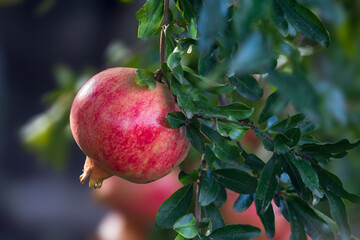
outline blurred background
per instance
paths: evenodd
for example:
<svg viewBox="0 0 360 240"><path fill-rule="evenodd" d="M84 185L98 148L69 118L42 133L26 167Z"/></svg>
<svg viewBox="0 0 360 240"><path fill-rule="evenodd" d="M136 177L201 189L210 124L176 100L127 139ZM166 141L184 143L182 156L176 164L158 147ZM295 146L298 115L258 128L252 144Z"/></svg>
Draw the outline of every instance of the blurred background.
<svg viewBox="0 0 360 240"><path fill-rule="evenodd" d="M108 0L0 0L0 239L124 239L128 240L157 239L174 239L174 232L162 231L153 227L156 212L161 203L180 187L175 173L146 187L128 183L115 177L105 181L102 189L95 192L78 183L85 157L72 139L68 123L70 105L80 86L94 74L109 67L122 66L156 69L158 61L158 40L153 38L146 42L137 39L137 22L134 15L146 0L123 1ZM324 21L332 37L331 48L303 57L304 69L319 93L323 98L323 108L327 116L315 136L324 141L335 141L344 138L355 139L360 138L360 16L360 2L349 0L338 1L316 0L301 0L303 4L312 7ZM331 162L329 169L340 177L349 191L360 195L360 147L350 152L347 158ZM255 212L246 215L226 213L231 208L236 196L230 192L227 205L223 208L228 223L245 223ZM360 207L346 202L354 235L360 236ZM248 133L243 141L245 148L263 157L267 156L256 137ZM279 229L276 239L289 239L288 224L279 217ZM181 169L190 172L199 156L193 150ZM260 226L258 218L249 223ZM264 103L264 99L256 105L260 110Z"/></svg>

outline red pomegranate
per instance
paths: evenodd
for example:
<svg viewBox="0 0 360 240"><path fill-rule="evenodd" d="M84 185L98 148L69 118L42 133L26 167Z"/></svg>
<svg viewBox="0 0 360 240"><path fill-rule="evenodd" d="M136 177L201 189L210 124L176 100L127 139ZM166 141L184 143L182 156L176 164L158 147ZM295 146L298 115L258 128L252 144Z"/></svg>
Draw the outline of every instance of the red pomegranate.
<svg viewBox="0 0 360 240"><path fill-rule="evenodd" d="M136 69L128 68L111 68L99 73L93 77L81 88L73 102L70 115L70 124L73 136L78 145L87 156L82 174L80 178L82 183L89 177L89 187L101 188L102 181L110 176L115 175L137 183L147 183L158 179L166 175L186 157L191 143L186 139L184 129L171 129L166 118L168 113L180 110L166 85L158 83L155 89L151 90L139 86L135 83Z"/></svg>

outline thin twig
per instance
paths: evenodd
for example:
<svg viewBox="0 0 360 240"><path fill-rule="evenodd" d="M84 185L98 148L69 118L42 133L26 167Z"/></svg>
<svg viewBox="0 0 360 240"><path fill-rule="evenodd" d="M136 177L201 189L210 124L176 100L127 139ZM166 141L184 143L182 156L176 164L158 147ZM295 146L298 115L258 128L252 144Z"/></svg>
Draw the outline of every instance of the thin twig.
<svg viewBox="0 0 360 240"><path fill-rule="evenodd" d="M160 40L160 65L164 63L166 63L166 43L165 30L167 26L169 23L169 19L168 15L169 9L169 0L164 0L164 11L161 29Z"/></svg>
<svg viewBox="0 0 360 240"><path fill-rule="evenodd" d="M202 154L201 161L201 165L202 169L201 169L199 177L196 184L196 188L195 211L195 220L198 225L201 219L201 208L199 205L199 197L201 185L202 179L205 172L206 167L206 163L205 156L206 155Z"/></svg>

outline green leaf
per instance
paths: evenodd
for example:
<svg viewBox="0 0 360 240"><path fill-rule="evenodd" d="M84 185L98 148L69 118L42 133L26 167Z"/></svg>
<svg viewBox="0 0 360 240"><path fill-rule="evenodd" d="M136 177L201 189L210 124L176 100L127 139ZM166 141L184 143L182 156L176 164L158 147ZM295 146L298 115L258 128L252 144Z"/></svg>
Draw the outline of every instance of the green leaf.
<svg viewBox="0 0 360 240"><path fill-rule="evenodd" d="M148 0L144 5L136 14L136 18L139 22L138 34L138 38L145 39L154 35L158 33L159 28L160 28L163 16L164 1L162 0Z"/></svg>
<svg viewBox="0 0 360 240"><path fill-rule="evenodd" d="M334 237L329 227L326 222L315 213L315 212L308 204L296 197L290 197L290 196L286 198L289 208L293 209L303 224L307 233L308 233L312 239L327 240L331 240L335 238Z"/></svg>
<svg viewBox="0 0 360 240"><path fill-rule="evenodd" d="M221 214L216 206L213 203L205 207L204 208L205 216L210 219L211 219L212 227L213 230L215 230L224 226L225 226L225 223Z"/></svg>
<svg viewBox="0 0 360 240"><path fill-rule="evenodd" d="M184 237L180 234L178 234L175 239L176 240L185 240L188 239Z"/></svg>
<svg viewBox="0 0 360 240"><path fill-rule="evenodd" d="M282 9L275 0L273 0L272 3L273 13L272 18L278 30L282 36L287 37L289 33L289 30L288 23L283 10Z"/></svg>
<svg viewBox="0 0 360 240"><path fill-rule="evenodd" d="M296 127L300 128L302 136L314 130L315 126L307 119L306 119L304 114L297 114L295 115L283 120L276 123L269 128L269 130L279 132L284 132L289 129L295 127Z"/></svg>
<svg viewBox="0 0 360 240"><path fill-rule="evenodd" d="M257 185L257 180L253 177L251 176L247 173L238 169L219 169L212 172L217 178L217 180L227 188L235 192L240 193L246 194L255 193Z"/></svg>
<svg viewBox="0 0 360 240"><path fill-rule="evenodd" d="M265 229L266 234L268 238L273 238L275 234L275 217L272 205L271 204L269 205L264 213L261 213L261 209L260 202L255 198L254 200L257 212L258 215Z"/></svg>
<svg viewBox="0 0 360 240"><path fill-rule="evenodd" d="M228 6L221 0L211 0L206 2L201 9L200 16L199 15L198 25L197 29L199 30L199 46L202 51L208 50L215 39L218 35L223 33L227 22L228 12Z"/></svg>
<svg viewBox="0 0 360 240"><path fill-rule="evenodd" d="M327 160L330 158L340 158L345 156L349 150L356 147L360 144L360 140L358 140L352 143L347 140L346 138L335 143L311 143L303 144L301 147L301 152L320 159L321 160Z"/></svg>
<svg viewBox="0 0 360 240"><path fill-rule="evenodd" d="M186 119L185 115L181 112L171 112L173 113L168 113L167 118L169 122L170 127L175 128L179 128L185 124Z"/></svg>
<svg viewBox="0 0 360 240"><path fill-rule="evenodd" d="M286 136L285 135L280 133L281 134L277 134L274 138L274 143L273 141L274 147L276 152L282 154L286 154L290 150L288 145L291 143L291 139L290 139Z"/></svg>
<svg viewBox="0 0 360 240"><path fill-rule="evenodd" d="M319 108L318 110L319 103L319 99L318 95L313 86L307 79L298 74L290 74L282 73L275 71L269 72L269 79L271 83L278 87L278 92L282 95L284 99L288 99L297 107L305 113L309 118L315 122L319 122Z"/></svg>
<svg viewBox="0 0 360 240"><path fill-rule="evenodd" d="M148 89L152 89L156 88L156 82L154 78L154 73L151 72L147 70L143 69L139 69L136 71L137 77L136 75L135 81L137 85L142 86L147 85L148 87Z"/></svg>
<svg viewBox="0 0 360 240"><path fill-rule="evenodd" d="M254 131L257 137L261 138L265 149L269 151L274 151L274 145L272 136L265 132L260 129L256 128L255 127Z"/></svg>
<svg viewBox="0 0 360 240"><path fill-rule="evenodd" d="M216 199L213 203L219 208L226 202L227 198L227 193L225 187L221 186L220 189L220 191Z"/></svg>
<svg viewBox="0 0 360 240"><path fill-rule="evenodd" d="M184 185L194 184L193 183L199 178L199 171L197 169L193 169L193 171L189 174L185 173L184 171L180 171L180 172L178 176L179 181Z"/></svg>
<svg viewBox="0 0 360 240"><path fill-rule="evenodd" d="M261 231L259 228L254 227L250 225L228 225L223 227L215 230L210 234L210 238L216 240L243 240L252 239L260 235Z"/></svg>
<svg viewBox="0 0 360 240"><path fill-rule="evenodd" d="M291 162L295 165L299 172L302 180L307 187L312 191L314 195L320 198L322 198L324 194L323 190L320 188L319 183L319 179L317 173L308 161L304 159L299 159L294 155L296 154L288 154L289 158Z"/></svg>
<svg viewBox="0 0 360 240"><path fill-rule="evenodd" d="M223 111L228 114L229 117L228 120L238 121L246 119L250 117L254 112L254 108L249 107L246 105L242 103L234 103L227 105L223 106L219 106L219 108Z"/></svg>
<svg viewBox="0 0 360 240"><path fill-rule="evenodd" d="M215 146L214 151L215 155L220 159L225 161L234 162L240 163L242 160L242 158L240 154L241 152L239 148L231 144L217 132L214 130L202 124L200 128L201 131L207 138L213 142Z"/></svg>
<svg viewBox="0 0 360 240"><path fill-rule="evenodd" d="M289 208L287 203L288 202L284 201L285 206L288 219L291 225L291 234L290 239L293 240L307 240L307 237L304 229L304 225L302 224L301 219L297 216L295 211L291 208Z"/></svg>
<svg viewBox="0 0 360 240"><path fill-rule="evenodd" d="M205 159L208 165L211 167L212 165L217 159L211 148L211 145L209 144L205 144Z"/></svg>
<svg viewBox="0 0 360 240"><path fill-rule="evenodd" d="M211 221L210 219L205 217L206 218L202 218L199 223L198 227L201 228L211 228Z"/></svg>
<svg viewBox="0 0 360 240"><path fill-rule="evenodd" d="M211 50L208 52L200 52L198 64L198 70L200 75L203 76L209 75L212 72L216 65L216 61L214 57L213 56L213 49L209 49Z"/></svg>
<svg viewBox="0 0 360 240"><path fill-rule="evenodd" d="M221 94L230 92L234 90L235 88L226 84L221 84L207 78L197 75L193 73L187 68L183 67L184 71L184 76L186 80L199 89L215 94Z"/></svg>
<svg viewBox="0 0 360 240"><path fill-rule="evenodd" d="M260 123L264 122L274 115L276 115L282 112L286 106L287 106L288 102L287 98L286 98L277 91L276 91L269 96L266 101L265 106L260 115L259 122Z"/></svg>
<svg viewBox="0 0 360 240"><path fill-rule="evenodd" d="M255 197L258 201L259 212L260 214L264 214L267 209L271 204L271 202L275 194L276 189L278 185L276 177L276 175L279 170L276 156L274 154L271 159L267 162L260 175L257 186Z"/></svg>
<svg viewBox="0 0 360 240"><path fill-rule="evenodd" d="M196 221L194 215L191 213L180 218L176 221L173 227L174 230L184 237L188 239L192 239L193 238L198 234L198 229L196 225Z"/></svg>
<svg viewBox="0 0 360 240"><path fill-rule="evenodd" d="M244 151L242 151L242 156L243 156L245 160L244 165L245 166L249 168L254 171L261 171L265 165L265 163L259 158L256 155L252 154L248 154Z"/></svg>
<svg viewBox="0 0 360 240"><path fill-rule="evenodd" d="M239 50L235 54L230 64L230 69L229 71L230 75L233 73L240 75L266 71L273 65L274 59L274 55L269 48L266 47L266 43L263 36L258 32L257 32L250 35L244 42Z"/></svg>
<svg viewBox="0 0 360 240"><path fill-rule="evenodd" d="M254 101L258 101L262 98L263 94L263 90L256 79L249 75L244 75L246 76L237 77L235 76L229 79L231 84L236 87L236 91L243 97L249 100Z"/></svg>
<svg viewBox="0 0 360 240"><path fill-rule="evenodd" d="M173 73L176 78L180 81L182 80L180 79L183 74L183 69L181 65L181 52L177 50L176 50L170 54L167 59L167 63L169 67L169 68Z"/></svg>
<svg viewBox="0 0 360 240"><path fill-rule="evenodd" d="M322 47L327 48L330 43L330 37L329 33L326 29L321 20L313 13L310 10L293 0L275 0L280 5L284 12L288 20L295 28L295 29L306 37L315 41L319 43Z"/></svg>
<svg viewBox="0 0 360 240"><path fill-rule="evenodd" d="M212 104L208 102L203 100L204 101L195 101L194 103L196 110L196 114L205 118L219 118L228 119L229 117L227 113L218 107L217 106L213 106Z"/></svg>
<svg viewBox="0 0 360 240"><path fill-rule="evenodd" d="M354 203L359 204L360 204L360 197L354 194L352 194L345 190L341 181L337 176L318 166L315 166L316 171L317 171L320 183L324 190L326 190L334 194L339 197L344 198Z"/></svg>
<svg viewBox="0 0 360 240"><path fill-rule="evenodd" d="M204 101L195 101L194 103L196 107L196 114L201 116L205 118L218 118L225 119L233 121L246 119L250 117L253 113L255 108L251 108L241 103L234 103L229 105L223 106L214 106L208 102Z"/></svg>
<svg viewBox="0 0 360 240"><path fill-rule="evenodd" d="M278 159L279 159L284 170L289 176L292 184L294 188L300 197L300 198L304 200L308 200L310 196L309 189L305 187L305 186L301 178L300 172L292 162L290 159L290 154L279 154L281 155L277 155Z"/></svg>
<svg viewBox="0 0 360 240"><path fill-rule="evenodd" d="M274 137L274 146L277 152L284 154L288 152L289 151L291 147L293 147L299 142L301 135L301 131L299 128L295 127L285 131L282 135L282 133L278 134Z"/></svg>
<svg viewBox="0 0 360 240"><path fill-rule="evenodd" d="M158 227L163 228L171 228L177 220L187 212L191 204L192 197L193 193L193 185L188 185L179 189L166 200L162 203L157 213L155 222Z"/></svg>
<svg viewBox="0 0 360 240"><path fill-rule="evenodd" d="M212 178L210 171L206 171L202 178L200 189L199 198L199 205L202 206L207 206L211 203L215 201L220 191L220 184Z"/></svg>
<svg viewBox="0 0 360 240"><path fill-rule="evenodd" d="M195 113L195 107L191 98L188 94L184 93L183 89L182 89L181 85L171 74L167 74L167 75L170 85L171 92L177 96L177 102L180 108L184 110L185 112L186 117L189 119L191 119Z"/></svg>
<svg viewBox="0 0 360 240"><path fill-rule="evenodd" d="M324 191L328 199L330 207L330 211L333 218L336 222L339 228L339 232L342 240L350 240L351 234L351 232L347 215L346 211L345 206L341 198L332 193L328 191Z"/></svg>
<svg viewBox="0 0 360 240"><path fill-rule="evenodd" d="M199 126L195 121L191 121L189 125L188 123L186 126L186 136L190 141L193 147L201 153L204 153L205 149L205 146L200 136L201 134L199 131Z"/></svg>
<svg viewBox="0 0 360 240"><path fill-rule="evenodd" d="M233 206L233 210L237 212L243 212L247 210L251 205L253 202L253 194L240 194L238 198L235 201Z"/></svg>
<svg viewBox="0 0 360 240"><path fill-rule="evenodd" d="M191 0L177 0L176 2L179 9L180 10L181 10L183 18L190 19L196 16L196 12L194 8L193 4Z"/></svg>
<svg viewBox="0 0 360 240"><path fill-rule="evenodd" d="M229 137L233 140L238 141L242 139L246 132L246 131L250 129L250 127L246 126L242 126L238 124L226 122L216 121L216 124L217 130L222 136Z"/></svg>

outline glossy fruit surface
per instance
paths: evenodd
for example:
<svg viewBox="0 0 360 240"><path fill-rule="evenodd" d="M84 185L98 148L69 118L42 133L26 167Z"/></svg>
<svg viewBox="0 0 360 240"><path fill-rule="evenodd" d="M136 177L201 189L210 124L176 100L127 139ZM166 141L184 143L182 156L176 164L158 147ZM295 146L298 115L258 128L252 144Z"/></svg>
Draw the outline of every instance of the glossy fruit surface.
<svg viewBox="0 0 360 240"><path fill-rule="evenodd" d="M166 85L158 83L155 89L149 90L145 87L140 87L135 83L136 69L128 68L111 68L99 73L90 79L80 90L73 103L70 116L70 124L73 135L78 145L87 156L81 181L89 177L89 186L100 187L103 179L112 175L116 175L136 183L147 183L158 179L166 175L186 157L190 146L189 142L185 137L184 129L171 129L167 120L167 114L174 111L179 111L178 107Z"/></svg>

